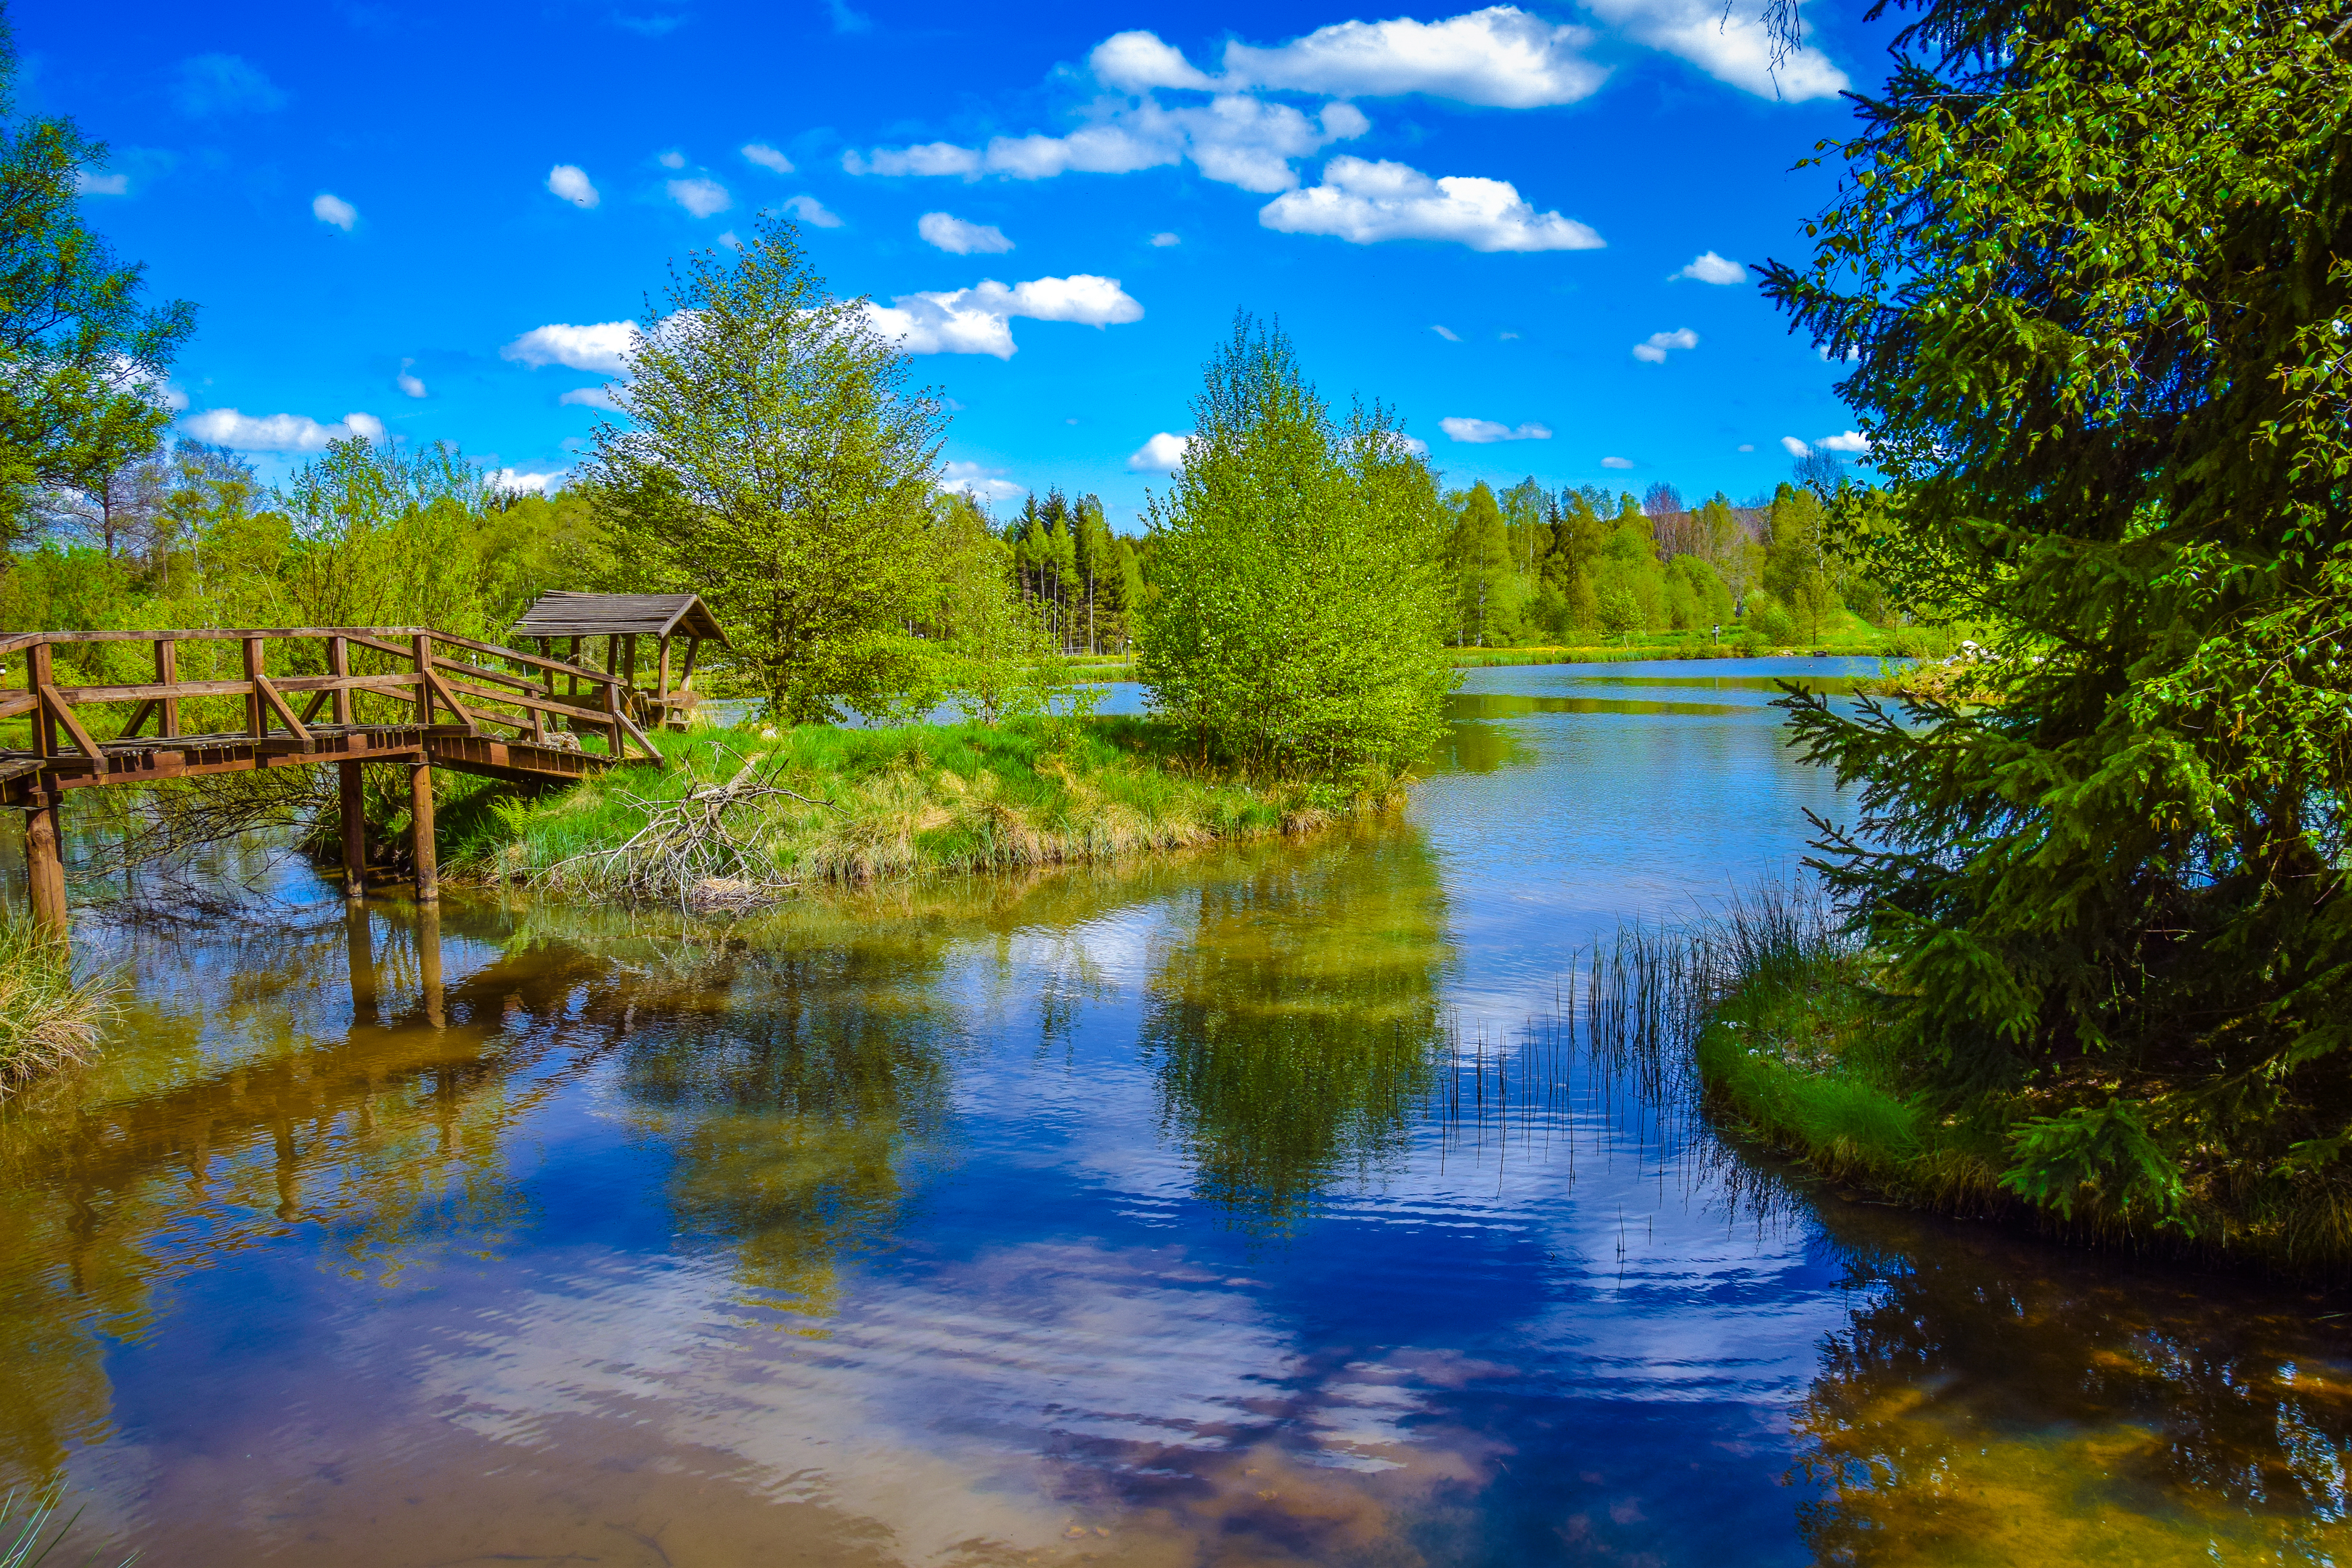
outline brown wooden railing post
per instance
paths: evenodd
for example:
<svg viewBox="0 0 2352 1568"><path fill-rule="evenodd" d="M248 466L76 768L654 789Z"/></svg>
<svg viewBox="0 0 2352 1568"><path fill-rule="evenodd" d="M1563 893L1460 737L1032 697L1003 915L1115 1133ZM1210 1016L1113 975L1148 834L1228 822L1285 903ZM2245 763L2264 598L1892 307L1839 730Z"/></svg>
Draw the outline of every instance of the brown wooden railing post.
<svg viewBox="0 0 2352 1568"><path fill-rule="evenodd" d="M248 637L244 640L244 668L248 688L246 697L248 734L257 739L267 735L267 711L258 681L264 673L266 640L256 637Z"/></svg>
<svg viewBox="0 0 2352 1568"><path fill-rule="evenodd" d="M603 687L603 710L609 717L605 727L609 752L616 761L622 754L622 732L619 719L619 688L615 681L608 679Z"/></svg>
<svg viewBox="0 0 2352 1568"><path fill-rule="evenodd" d="M156 640L154 662L158 685L176 684L176 644L173 639L162 638ZM178 698L166 697L161 700L161 715L158 734L164 738L175 737L181 733L181 716Z"/></svg>
<svg viewBox="0 0 2352 1568"><path fill-rule="evenodd" d="M327 659L329 673L338 679L347 678L351 675L348 640L341 637L331 637L327 639ZM338 689L331 693L332 721L339 725L353 724L353 696L349 689Z"/></svg>
<svg viewBox="0 0 2352 1568"><path fill-rule="evenodd" d="M31 749L38 757L55 757L58 752L58 740L54 718L40 700L42 689L52 684L51 652L47 643L37 643L27 647L26 663L27 684L35 700L31 721Z"/></svg>
<svg viewBox="0 0 2352 1568"><path fill-rule="evenodd" d="M60 811L53 794L44 803L25 812L27 899L35 926L41 931L61 938L68 933L68 918L62 856Z"/></svg>
<svg viewBox="0 0 2352 1568"><path fill-rule="evenodd" d="M432 769L428 763L419 763L411 765L410 775L415 896L420 903L437 900L437 868L432 778Z"/></svg>
<svg viewBox="0 0 2352 1568"><path fill-rule="evenodd" d="M413 637L413 653L418 679L416 700L416 722L422 726L430 726L434 721L434 706L431 687L426 676L431 668L433 638L429 633L418 633Z"/></svg>

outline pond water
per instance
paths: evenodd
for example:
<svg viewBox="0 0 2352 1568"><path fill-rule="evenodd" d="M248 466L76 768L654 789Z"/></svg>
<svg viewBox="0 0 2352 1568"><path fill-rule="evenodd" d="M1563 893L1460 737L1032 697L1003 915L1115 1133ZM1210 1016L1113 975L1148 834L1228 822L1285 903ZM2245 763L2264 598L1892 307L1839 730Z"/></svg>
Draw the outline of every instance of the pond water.
<svg viewBox="0 0 2352 1568"><path fill-rule="evenodd" d="M1837 811L1830 783L1781 747L1769 676L1869 673L1817 662L1502 668L1472 675L1450 740L1404 817L1315 838L1017 879L947 879L807 903L724 929L453 894L436 917L388 900L352 919L320 887L264 925L85 934L138 982L101 1064L0 1112L0 1488L62 1480L83 1514L73 1542L158 1563L2333 1563L2351 1559L2352 1352L2326 1300L2056 1249L2013 1233L1843 1199L1737 1148L1577 1045L1569 1006L1580 955L1626 921L1683 918L1802 852L1805 810Z"/></svg>

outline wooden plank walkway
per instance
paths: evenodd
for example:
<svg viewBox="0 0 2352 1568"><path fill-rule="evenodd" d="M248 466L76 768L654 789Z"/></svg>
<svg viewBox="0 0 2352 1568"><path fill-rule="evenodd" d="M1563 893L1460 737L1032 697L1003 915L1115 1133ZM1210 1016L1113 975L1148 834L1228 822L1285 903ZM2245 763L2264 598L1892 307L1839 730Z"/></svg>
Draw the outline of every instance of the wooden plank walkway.
<svg viewBox="0 0 2352 1568"><path fill-rule="evenodd" d="M335 763L341 771L346 895L363 896L364 850L360 769L372 763L409 768L418 900L437 898L430 775L435 766L522 784L561 784L596 773L635 752L659 759L640 722L656 721L671 701L635 689L632 671L594 668L576 643L570 659L533 654L429 628L373 626L48 632L0 637L0 660L21 685L0 700L0 720L29 719L29 746L0 750L0 805L25 812L28 899L37 922L62 932L66 918L58 807L67 792L269 768ZM189 728L188 720L235 728ZM114 679L134 664L137 679Z"/></svg>

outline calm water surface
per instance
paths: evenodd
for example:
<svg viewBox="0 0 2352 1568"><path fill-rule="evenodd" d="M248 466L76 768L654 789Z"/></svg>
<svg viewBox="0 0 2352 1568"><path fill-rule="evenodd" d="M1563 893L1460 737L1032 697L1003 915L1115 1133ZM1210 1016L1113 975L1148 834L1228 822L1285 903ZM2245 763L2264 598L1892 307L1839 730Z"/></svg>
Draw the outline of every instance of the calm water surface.
<svg viewBox="0 0 2352 1568"><path fill-rule="evenodd" d="M2329 1300L2177 1274L1837 1198L1735 1149L1575 1049L1558 1016L1582 951L1628 920L1685 917L1740 882L1788 868L1833 792L1780 747L1769 672L1869 673L1818 663L1528 668L1473 674L1450 742L1404 820L1285 844L1013 881L955 879L805 904L728 929L670 929L606 911L451 897L436 920L389 901L352 921L319 890L268 926L104 934L139 984L101 1066L0 1114L0 1487L62 1479L88 1506L79 1535L151 1563L1472 1563L2352 1562L2347 1489L2352 1361Z"/></svg>

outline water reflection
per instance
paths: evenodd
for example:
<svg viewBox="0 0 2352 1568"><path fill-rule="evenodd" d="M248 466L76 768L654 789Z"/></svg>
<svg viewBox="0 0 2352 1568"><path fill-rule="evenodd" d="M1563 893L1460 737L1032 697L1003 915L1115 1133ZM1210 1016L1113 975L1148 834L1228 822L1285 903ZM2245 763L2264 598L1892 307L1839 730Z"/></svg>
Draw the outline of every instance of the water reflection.
<svg viewBox="0 0 2352 1568"><path fill-rule="evenodd" d="M1204 882L1192 896L1192 918L1165 936L1148 982L1140 1045L1156 1068L1164 1125L1189 1153L1199 1194L1224 1208L1277 1221L1310 1212L1328 1185L1345 1173L1360 1178L1395 1161L1408 1142L1412 1114L1426 1093L1445 1026L1441 992L1447 959L1444 897L1434 858L1418 835L1372 829L1342 852L1264 859L1244 877Z"/></svg>
<svg viewBox="0 0 2352 1568"><path fill-rule="evenodd" d="M1795 1407L1803 1475L1828 1493L1799 1514L1803 1534L1821 1563L2340 1563L2352 1549L2347 1462L2352 1462L2352 1357L2338 1334L2313 1321L2326 1303L2290 1293L2249 1293L2227 1281L2055 1255L1994 1232L1899 1221L1865 1224L1840 1204L1832 1228L1859 1246L1869 1299L1822 1348L1821 1373Z"/></svg>
<svg viewBox="0 0 2352 1568"><path fill-rule="evenodd" d="M2309 1299L2166 1275L1824 1196L1713 1138L1691 1107L1548 1023L1574 955L1624 918L1685 912L1696 889L1769 868L1835 797L1786 757L1763 673L1731 670L1694 692L1679 669L1479 671L1450 753L1405 819L1318 837L1015 879L918 881L709 928L618 911L452 896L435 920L392 902L351 918L332 888L268 931L230 927L129 945L137 1000L97 1067L0 1111L0 1483L62 1476L92 1502L80 1545L200 1565L277 1556L354 1564L494 1561L914 1563L1422 1563L2341 1560L2349 1361ZM1654 700L1709 711L1573 706L1579 696Z"/></svg>

